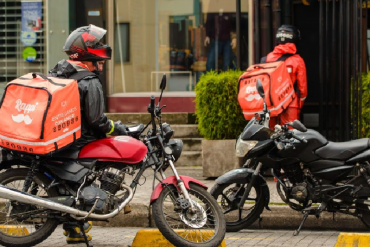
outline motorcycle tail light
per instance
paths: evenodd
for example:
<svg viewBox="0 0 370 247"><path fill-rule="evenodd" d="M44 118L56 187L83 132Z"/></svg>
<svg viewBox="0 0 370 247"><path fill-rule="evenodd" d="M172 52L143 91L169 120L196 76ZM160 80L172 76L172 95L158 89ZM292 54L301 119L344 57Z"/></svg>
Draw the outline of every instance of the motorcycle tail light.
<svg viewBox="0 0 370 247"><path fill-rule="evenodd" d="M239 138L236 145L235 152L235 153L237 157L243 157L252 149L257 145L258 141L245 141L240 138Z"/></svg>

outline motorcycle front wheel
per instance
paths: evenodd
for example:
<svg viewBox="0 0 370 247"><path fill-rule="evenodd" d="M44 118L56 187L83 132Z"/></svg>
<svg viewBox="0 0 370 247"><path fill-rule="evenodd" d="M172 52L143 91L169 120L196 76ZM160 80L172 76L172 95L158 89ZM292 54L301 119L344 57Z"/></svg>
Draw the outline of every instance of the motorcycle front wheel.
<svg viewBox="0 0 370 247"><path fill-rule="evenodd" d="M255 222L259 217L264 210L265 202L265 198L262 194L262 188L259 186L253 186L247 199L244 204L243 209L239 208L239 204L242 197L247 186L247 184L234 184L215 184L210 193L217 201L220 205L222 210L225 215L226 223L226 228L227 232L235 232L247 228Z"/></svg>
<svg viewBox="0 0 370 247"><path fill-rule="evenodd" d="M6 199L0 198L0 244L9 247L15 247L32 246L41 242L51 235L59 223L57 219L48 217L48 212L37 206ZM4 172L0 173L0 184L17 190L22 191L24 182L27 176L29 169L25 168L20 168L18 169L10 169ZM41 173L36 173L27 193L44 198L58 196L58 192L54 186L46 191L46 187L50 184L50 179Z"/></svg>
<svg viewBox="0 0 370 247"><path fill-rule="evenodd" d="M194 184L190 184L188 191L193 207L184 205L188 202L173 185L165 187L157 199L152 205L152 211L156 225L165 238L175 246L204 247L212 247L219 246L224 238L226 230L225 227L225 221L222 212L213 197L203 188Z"/></svg>

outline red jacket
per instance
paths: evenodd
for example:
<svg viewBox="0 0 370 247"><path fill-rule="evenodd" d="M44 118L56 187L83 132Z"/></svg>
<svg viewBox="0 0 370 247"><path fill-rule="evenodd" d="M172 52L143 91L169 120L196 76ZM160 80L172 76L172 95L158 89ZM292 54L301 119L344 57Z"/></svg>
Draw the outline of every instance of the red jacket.
<svg viewBox="0 0 370 247"><path fill-rule="evenodd" d="M304 62L300 55L296 54L297 49L296 48L295 44L291 43L287 43L285 44L281 44L275 47L273 51L267 55L266 62L276 61L278 58L287 53L291 54L295 54L284 61L286 65L290 74L292 82L297 84L296 88L298 89L300 95L295 98L290 104L289 107L300 108L302 107L305 100L307 96L307 84L306 67Z"/></svg>

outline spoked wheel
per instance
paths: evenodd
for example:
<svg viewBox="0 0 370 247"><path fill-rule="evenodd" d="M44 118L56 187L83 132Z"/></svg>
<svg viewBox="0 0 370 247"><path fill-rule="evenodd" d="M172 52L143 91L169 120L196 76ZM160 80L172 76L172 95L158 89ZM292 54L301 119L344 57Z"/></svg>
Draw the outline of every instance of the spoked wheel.
<svg viewBox="0 0 370 247"><path fill-rule="evenodd" d="M152 209L156 225L163 235L175 246L186 246L193 247L200 246L204 247L219 246L221 243L225 235L225 222L222 212L214 199L204 188L194 184L190 184L190 188L188 191L193 207L190 206L188 201L182 196L174 186L169 186L164 189L163 190L156 201L152 204Z"/></svg>
<svg viewBox="0 0 370 247"><path fill-rule="evenodd" d="M46 239L56 228L59 222L58 220L48 217L49 212L41 207L29 204L22 203L14 200L9 200L0 198L0 244L13 247L28 246L36 245ZM28 168L22 168L18 169L10 169L0 174L0 184L22 191L24 182L28 172ZM38 172L34 177L34 178L27 193L44 198L58 196L58 194L55 187L51 188L46 192L44 188L48 186L50 180L44 175Z"/></svg>
<svg viewBox="0 0 370 247"><path fill-rule="evenodd" d="M211 195L215 198L220 205L222 210L225 215L226 221L226 230L229 232L233 232L238 231L244 229L248 227L257 220L260 215L263 211L265 203L265 199L262 195L262 190L260 186L253 186L247 199L244 204L243 209L239 208L239 204L242 197L247 186L247 184L215 184L211 191Z"/></svg>

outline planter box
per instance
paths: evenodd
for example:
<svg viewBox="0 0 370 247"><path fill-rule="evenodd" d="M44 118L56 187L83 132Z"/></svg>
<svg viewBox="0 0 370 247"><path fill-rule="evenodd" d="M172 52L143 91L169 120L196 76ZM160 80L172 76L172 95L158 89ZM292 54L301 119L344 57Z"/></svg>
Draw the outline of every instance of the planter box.
<svg viewBox="0 0 370 247"><path fill-rule="evenodd" d="M203 177L217 177L233 169L238 168L242 166L242 160L235 156L235 147L236 141L235 139L229 140L208 140L202 139L202 155Z"/></svg>

